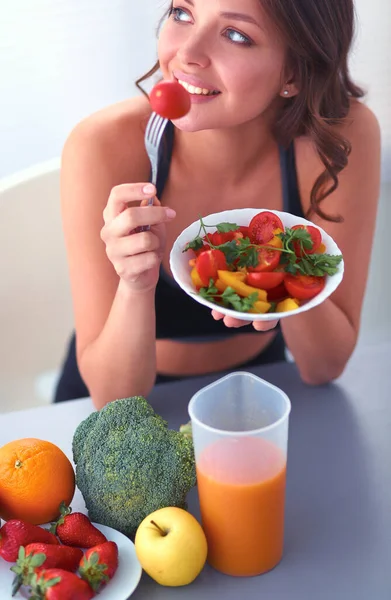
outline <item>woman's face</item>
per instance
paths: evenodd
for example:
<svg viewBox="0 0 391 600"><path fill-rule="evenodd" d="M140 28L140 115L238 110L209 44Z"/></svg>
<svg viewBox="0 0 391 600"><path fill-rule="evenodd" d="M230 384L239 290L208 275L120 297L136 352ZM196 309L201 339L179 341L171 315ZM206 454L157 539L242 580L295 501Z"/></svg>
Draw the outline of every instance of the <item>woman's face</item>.
<svg viewBox="0 0 391 600"><path fill-rule="evenodd" d="M178 128L188 131L234 127L257 118L265 112L282 91L285 53L284 47L263 11L259 0L174 0L173 9L160 34L158 50L161 69L165 79L171 80L175 78L185 85L191 94L192 108L186 117L176 121ZM210 95L204 95L208 89Z"/></svg>

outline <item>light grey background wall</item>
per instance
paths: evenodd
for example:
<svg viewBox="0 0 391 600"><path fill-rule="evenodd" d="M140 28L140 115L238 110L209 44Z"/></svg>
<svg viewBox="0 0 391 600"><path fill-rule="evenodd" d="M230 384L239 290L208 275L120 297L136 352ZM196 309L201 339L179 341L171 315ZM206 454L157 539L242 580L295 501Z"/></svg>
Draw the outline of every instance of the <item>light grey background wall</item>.
<svg viewBox="0 0 391 600"><path fill-rule="evenodd" d="M0 23L0 177L60 154L66 136L75 123L85 116L104 106L135 94L134 81L152 65L155 59L155 27L169 2L165 0L1 0ZM356 0L359 23L358 35L352 62L352 71L359 81L369 88L368 103L373 107L382 125L383 137L383 178L391 181L391 113L389 107L391 92L391 71L386 57L390 55L389 35L391 7L389 0Z"/></svg>

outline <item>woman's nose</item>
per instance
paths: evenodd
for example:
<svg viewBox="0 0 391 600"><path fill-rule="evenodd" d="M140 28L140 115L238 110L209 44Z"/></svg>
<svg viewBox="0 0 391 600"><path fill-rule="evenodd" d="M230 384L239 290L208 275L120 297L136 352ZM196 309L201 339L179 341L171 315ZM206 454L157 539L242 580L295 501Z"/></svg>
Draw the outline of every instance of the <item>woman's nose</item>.
<svg viewBox="0 0 391 600"><path fill-rule="evenodd" d="M205 38L201 35L195 33L188 38L180 47L177 53L177 55L182 64L189 65L196 65L203 68L210 66L210 59L209 54L207 51L207 44Z"/></svg>

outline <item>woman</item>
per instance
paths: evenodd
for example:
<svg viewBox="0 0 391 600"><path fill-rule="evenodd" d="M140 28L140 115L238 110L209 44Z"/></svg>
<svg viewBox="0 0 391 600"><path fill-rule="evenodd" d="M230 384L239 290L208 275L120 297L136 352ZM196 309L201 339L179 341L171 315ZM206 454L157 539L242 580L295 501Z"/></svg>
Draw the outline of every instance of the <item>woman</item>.
<svg viewBox="0 0 391 600"><path fill-rule="evenodd" d="M292 353L303 381L316 386L339 377L355 346L358 335L379 194L380 137L377 119L359 99L364 93L350 80L347 64L353 34L354 12L351 0L174 0L160 33L158 53L162 77L180 80L193 97L190 113L167 127L157 189L147 184L151 168L144 147L144 129L151 110L145 95L102 110L76 126L65 145L62 166L62 207L75 314L76 343L71 344L55 400L59 401L91 394L97 409L116 398L149 393L155 382L225 370L284 359L285 343ZM188 298L173 282L169 269L169 252L177 235L200 215L248 206L289 211L309 218L335 238L345 257L345 278L335 293L316 309L283 320L279 330L275 323L247 325L209 310ZM134 233L137 227L151 225L151 231ZM148 198L156 196L153 207L144 208Z"/></svg>

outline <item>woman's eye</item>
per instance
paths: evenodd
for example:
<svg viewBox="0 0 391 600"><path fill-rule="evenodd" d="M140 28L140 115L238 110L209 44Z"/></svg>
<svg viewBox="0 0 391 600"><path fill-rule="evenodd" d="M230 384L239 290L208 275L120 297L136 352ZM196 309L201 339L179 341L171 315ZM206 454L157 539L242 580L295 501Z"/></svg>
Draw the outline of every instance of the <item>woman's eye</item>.
<svg viewBox="0 0 391 600"><path fill-rule="evenodd" d="M172 8L170 14L173 18L174 21L181 22L190 22L191 18L188 13L184 10L180 8L177 7L175 8L176 7Z"/></svg>
<svg viewBox="0 0 391 600"><path fill-rule="evenodd" d="M253 43L250 38L233 29L227 29L225 33L225 36L232 42L243 45L247 46L251 46Z"/></svg>

